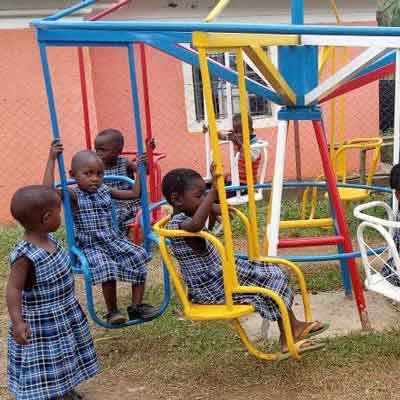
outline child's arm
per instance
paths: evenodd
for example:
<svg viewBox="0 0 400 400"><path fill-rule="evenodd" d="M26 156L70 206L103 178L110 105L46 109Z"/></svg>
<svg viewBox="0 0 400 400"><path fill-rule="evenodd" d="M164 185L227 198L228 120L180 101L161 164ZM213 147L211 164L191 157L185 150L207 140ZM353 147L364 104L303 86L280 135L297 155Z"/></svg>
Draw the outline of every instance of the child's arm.
<svg viewBox="0 0 400 400"><path fill-rule="evenodd" d="M198 232L202 230L207 220L212 212L214 203L218 200L218 193L216 188L216 184L218 176L215 172L215 167L213 164L211 167L211 171L213 178L212 187L208 192L205 198L197 209L195 213L192 218L187 219L181 224L180 228L189 232Z"/></svg>
<svg viewBox="0 0 400 400"><path fill-rule="evenodd" d="M63 152L63 146L61 142L57 139L56 139L51 143L48 160L46 166L44 175L43 180L43 184L49 187L54 188L55 181L54 174L55 167L55 163L57 159L57 156Z"/></svg>
<svg viewBox="0 0 400 400"><path fill-rule="evenodd" d="M32 265L30 261L24 257L21 257L16 260L11 269L6 291L6 298L8 310L12 325L13 336L16 342L21 345L26 345L31 334L29 327L22 318L21 309L22 291L26 284Z"/></svg>
<svg viewBox="0 0 400 400"><path fill-rule="evenodd" d="M120 190L111 188L111 194L112 198L120 200L132 200L136 199L140 197L141 190L140 179L140 168L138 168L137 167L137 172L134 187L130 190ZM147 160L147 154L143 154L137 159L137 163L136 163L138 167L140 163L145 163Z"/></svg>
<svg viewBox="0 0 400 400"><path fill-rule="evenodd" d="M57 156L63 152L63 146L61 142L57 139L51 143L48 160L47 162L43 179L43 185L53 188L55 187L55 179L54 175L55 167L55 163L57 159ZM73 208L76 202L76 196L73 191L69 190L69 193L71 197L72 203ZM62 192L60 189L56 189L57 193L62 197Z"/></svg>

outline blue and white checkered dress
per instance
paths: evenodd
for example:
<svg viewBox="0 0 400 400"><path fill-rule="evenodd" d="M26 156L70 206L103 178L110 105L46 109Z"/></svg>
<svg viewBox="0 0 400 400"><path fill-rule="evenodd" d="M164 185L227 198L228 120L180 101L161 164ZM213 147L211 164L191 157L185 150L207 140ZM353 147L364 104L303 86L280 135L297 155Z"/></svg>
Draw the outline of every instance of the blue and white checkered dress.
<svg viewBox="0 0 400 400"><path fill-rule="evenodd" d="M118 220L119 226L122 232L126 231L127 226L133 223L137 213L140 209L140 198L132 200L116 200ZM109 168L105 168L104 172L106 176L113 175L120 176L124 176L128 177L128 170L129 160L123 157L119 156L117 162L116 166ZM132 188L127 182L123 181L115 181L106 185L121 190L128 190Z"/></svg>
<svg viewBox="0 0 400 400"><path fill-rule="evenodd" d="M205 242L205 251L201 254L197 253L189 246L184 238L171 238L171 245L174 255L179 263L182 275L187 286L190 300L196 303L211 304L224 302L224 288L222 268L222 263L217 249L209 242ZM239 283L244 286L256 286L273 290L282 298L288 309L292 307L294 295L284 272L276 265L258 261L249 261L236 258L236 266ZM234 303L247 304L252 304L263 318L274 321L280 318L280 310L273 300L262 295L235 294ZM180 229L181 224L189 217L183 213L173 215L167 226L168 229Z"/></svg>
<svg viewBox="0 0 400 400"><path fill-rule="evenodd" d="M77 200L77 208L74 212L73 216L74 220L76 237L79 248L83 251L89 262L93 284L117 280L131 282L137 284L143 284L146 278L147 272L146 266L149 260L149 256L144 248L136 245L125 238L113 227L112 220L112 206L111 189L103 183L95 193L89 193L83 191L77 187L72 189L75 192Z"/></svg>
<svg viewBox="0 0 400 400"><path fill-rule="evenodd" d="M390 265L384 265L381 272L382 274L392 285L400 287L400 278L397 274L393 274L393 270L395 270L395 266L392 258L391 258L386 262ZM400 229L396 227L393 231L393 239L396 246L398 253L400 250ZM399 223L400 219L400 211L397 215L396 219Z"/></svg>
<svg viewBox="0 0 400 400"><path fill-rule="evenodd" d="M87 320L74 294L74 279L71 271L69 255L55 239L50 236L57 246L55 253L50 253L24 240L19 243L10 255L11 269L18 258L25 257L31 261L34 268L35 280L32 289L22 291L22 317L31 330L32 334L27 345L20 345L16 343L12 335L10 325L8 343L8 383L10 390L15 396L17 400L42 400L53 399L66 394L79 384L98 373L99 367Z"/></svg>

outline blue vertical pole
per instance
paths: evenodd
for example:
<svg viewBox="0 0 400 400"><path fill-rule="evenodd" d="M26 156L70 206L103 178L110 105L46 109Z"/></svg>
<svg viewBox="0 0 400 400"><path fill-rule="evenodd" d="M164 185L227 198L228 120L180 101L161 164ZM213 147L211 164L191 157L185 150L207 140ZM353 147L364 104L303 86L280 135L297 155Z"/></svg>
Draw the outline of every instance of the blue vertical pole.
<svg viewBox="0 0 400 400"><path fill-rule="evenodd" d="M45 43L39 43L39 47L41 60L47 96L51 122L53 138L56 139L60 139L60 136L53 90L52 88L51 77ZM75 244L72 214L70 198L68 188L63 154L59 154L57 159L62 191L63 193L64 210L67 238L69 249L71 249Z"/></svg>
<svg viewBox="0 0 400 400"><path fill-rule="evenodd" d="M133 108L135 124L137 146L138 156L142 155L144 151L141 123L140 108L138 92L138 88L136 74L135 60L134 47L132 43L127 43L130 76L131 90L133 104ZM144 165L140 164L139 167L141 183L141 203L142 211L143 227L145 242L145 247L148 252L150 252L150 243L149 236L151 229L149 207L149 203L146 176L146 170Z"/></svg>
<svg viewBox="0 0 400 400"><path fill-rule="evenodd" d="M303 25L304 23L304 0L292 0L291 11L291 16L292 16L291 20L292 24L297 25Z"/></svg>

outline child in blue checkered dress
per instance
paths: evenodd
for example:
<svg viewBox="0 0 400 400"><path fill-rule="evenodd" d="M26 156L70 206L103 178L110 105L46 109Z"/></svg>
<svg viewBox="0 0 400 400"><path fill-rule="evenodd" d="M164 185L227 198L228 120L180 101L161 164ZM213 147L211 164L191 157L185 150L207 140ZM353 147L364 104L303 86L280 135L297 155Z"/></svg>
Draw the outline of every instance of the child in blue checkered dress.
<svg viewBox="0 0 400 400"><path fill-rule="evenodd" d="M103 183L104 173L104 164L95 152L87 150L76 153L72 159L70 176L76 180L77 187L70 190L70 194L77 244L88 260L93 285L101 284L107 310L107 321L112 324L120 324L127 321L117 307L117 294L116 281L132 282L132 303L127 309L130 319L151 319L158 313L151 305L142 303L144 292L149 257L145 249L132 243L122 235L112 222L112 199L125 200L134 200L140 191L140 179L137 179L132 190L120 190L109 187ZM55 160L62 151L62 144L58 141L53 141L45 173L44 184L53 187L54 179ZM144 162L146 157L142 156L138 162Z"/></svg>
<svg viewBox="0 0 400 400"><path fill-rule="evenodd" d="M400 287L400 271L396 271L396 267L392 258L390 258L384 266L381 272L382 274L392 285ZM390 175L390 186L395 192L396 197L399 202L400 200L400 164L397 164L392 167ZM396 246L398 253L400 250L400 229L396 228L393 231L393 239ZM396 220L400 222L400 210L396 216Z"/></svg>
<svg viewBox="0 0 400 400"><path fill-rule="evenodd" d="M121 156L124 145L124 138L121 132L115 129L106 129L97 134L95 141L95 149L97 154L103 162L105 167L104 172L105 176L113 175L118 176L125 176L134 180L137 168L135 163ZM119 228L125 234L129 231L129 226L133 223L137 213L140 208L140 192L136 199L123 201L116 200L117 207ZM113 188L120 190L130 190L129 183L122 181L117 181L107 185Z"/></svg>
<svg viewBox="0 0 400 400"><path fill-rule="evenodd" d="M8 342L8 387L17 400L41 400L56 399L75 400L84 398L73 389L81 383L97 374L99 367L87 320L74 294L74 284L69 255L50 233L56 231L60 224L61 201L56 191L43 185L22 187L14 195L11 201L11 214L25 229L23 239L19 242L10 255L11 270L6 291L8 309L11 321Z"/></svg>
<svg viewBox="0 0 400 400"><path fill-rule="evenodd" d="M215 202L217 198L217 191L214 184L210 191L206 194L206 185L203 179L196 171L181 168L170 171L164 178L162 184L163 193L169 204L173 206L173 214L167 226L168 229L181 229L191 232L197 232L204 229L207 219L212 223L218 213L219 207ZM218 250L209 242L197 237L183 238L170 238L173 252L179 264L183 278L187 286L188 295L192 302L196 303L211 304L224 302L224 285L221 260ZM293 291L283 271L276 264L270 264L260 261L251 261L235 258L239 283L244 286L256 286L274 290L282 299L288 308L294 336L299 341L326 330L326 326L319 322L304 322L297 320L291 309L293 304ZM262 317L269 320L277 321L282 333L283 332L280 310L273 300L262 295L244 294L235 294L234 299L235 303L252 304ZM281 334L282 351L287 352L285 335ZM304 342L305 347L309 344Z"/></svg>

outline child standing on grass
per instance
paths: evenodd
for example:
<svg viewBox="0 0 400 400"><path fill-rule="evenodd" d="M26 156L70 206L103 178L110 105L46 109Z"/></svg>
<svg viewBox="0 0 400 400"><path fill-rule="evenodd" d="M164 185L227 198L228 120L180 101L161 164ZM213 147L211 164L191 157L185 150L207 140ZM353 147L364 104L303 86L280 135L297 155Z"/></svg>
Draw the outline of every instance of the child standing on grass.
<svg viewBox="0 0 400 400"><path fill-rule="evenodd" d="M137 171L137 167L135 163L121 156L124 145L124 138L121 132L115 129L106 129L97 134L95 141L95 150L97 154L104 163L104 175L107 176L111 175L124 176L134 179ZM121 201L117 199L118 220L120 229L125 235L128 231L129 227L133 222L140 207L140 190L136 199ZM107 185L118 190L130 190L129 183L122 181L115 181Z"/></svg>
<svg viewBox="0 0 400 400"><path fill-rule="evenodd" d="M43 185L23 187L16 192L11 201L11 214L25 228L24 236L11 253L10 258L11 269L6 292L7 304L11 322L8 343L8 387L17 400L76 400L84 398L74 390L77 385L97 374L99 368L87 320L74 294L74 282L69 255L51 234L57 230L60 225L61 200L56 191Z"/></svg>
<svg viewBox="0 0 400 400"><path fill-rule="evenodd" d="M180 266L183 278L187 286L189 298L195 303L211 304L224 302L224 285L222 269L222 264L218 250L209 242L197 237L170 237L173 252ZM206 195L206 184L200 175L194 170L181 168L170 171L164 178L162 184L162 189L164 196L173 209L173 214L167 226L168 229L180 229L190 232L197 232L205 229L206 220L215 221L215 202L218 196L215 186L215 176L212 187ZM282 298L288 309L294 336L301 352L312 348L309 341L303 341L309 337L321 333L328 327L320 322L305 322L297 320L292 310L293 300L293 291L284 273L277 265L259 261L251 261L235 258L239 283L244 286L256 286L274 290ZM280 342L283 353L288 351L279 309L275 302L271 299L262 295L244 294L235 294L234 299L235 303L252 304L262 317L268 320L277 321L281 332Z"/></svg>
<svg viewBox="0 0 400 400"><path fill-rule="evenodd" d="M70 175L76 182L77 186L69 191L71 198L73 216L77 243L87 258L91 272L92 284L101 284L107 310L107 321L112 324L123 324L126 320L119 310L117 304L117 292L116 281L126 281L132 283L132 303L127 309L129 318L146 320L151 319L157 314L157 310L149 304L142 303L144 293L149 257L144 248L133 244L122 235L112 224L112 199L125 200L132 200L138 197L140 190L140 179L137 179L132 190L122 190L111 188L103 183L104 173L104 164L95 152L87 150L76 153L72 159ZM53 141L51 148L44 178L44 184L50 187L54 187L54 177L55 161L63 149L60 141ZM145 155L138 159L139 163L144 161Z"/></svg>

